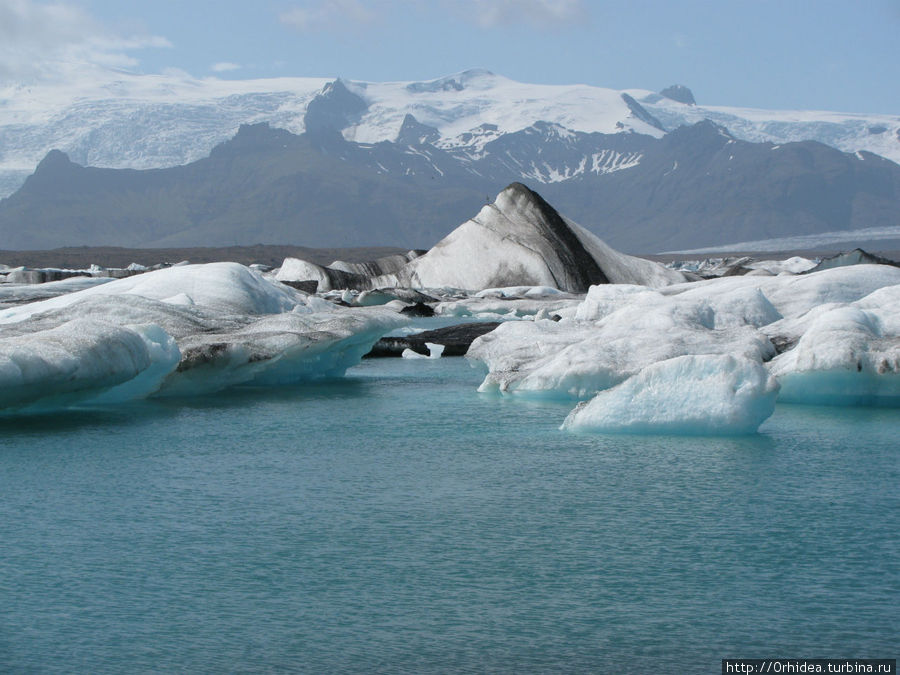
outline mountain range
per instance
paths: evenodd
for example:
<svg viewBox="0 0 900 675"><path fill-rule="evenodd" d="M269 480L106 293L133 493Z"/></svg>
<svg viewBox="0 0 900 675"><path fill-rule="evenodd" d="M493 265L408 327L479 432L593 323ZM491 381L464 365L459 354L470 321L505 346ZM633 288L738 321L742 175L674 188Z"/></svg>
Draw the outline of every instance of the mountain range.
<svg viewBox="0 0 900 675"><path fill-rule="evenodd" d="M269 81L266 93L244 81L244 91L223 96L219 89L238 86L217 81L190 93L164 82L130 81L73 103L60 96L39 116L33 109L42 92L6 92L0 99L0 175L20 177L11 166L47 141L66 140L46 155L15 193L0 202L0 241L6 249L31 249L70 245L175 246L277 243L311 246L386 245L428 248L510 182L525 182L562 211L619 249L642 252L708 247L734 242L872 228L900 231L900 141L900 119L887 116L773 112L699 107L689 89L678 85L659 92L520 84L480 70L428 82L385 83L309 80ZM204 151L204 145L230 131L234 135Z"/></svg>

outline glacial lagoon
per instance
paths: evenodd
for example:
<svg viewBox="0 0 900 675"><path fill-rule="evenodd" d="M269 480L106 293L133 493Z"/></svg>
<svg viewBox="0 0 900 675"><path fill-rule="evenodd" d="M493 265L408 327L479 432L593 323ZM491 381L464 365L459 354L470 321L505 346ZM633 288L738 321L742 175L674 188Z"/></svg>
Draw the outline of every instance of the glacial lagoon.
<svg viewBox="0 0 900 675"><path fill-rule="evenodd" d="M161 399L0 419L0 670L15 672L653 672L718 672L722 657L894 657L900 633L900 461L900 410L779 405L755 435L736 437L637 436L569 433L558 430L572 404L477 393L483 374L458 357L435 360L369 359L348 371L346 378L278 389L246 388L205 397Z"/></svg>

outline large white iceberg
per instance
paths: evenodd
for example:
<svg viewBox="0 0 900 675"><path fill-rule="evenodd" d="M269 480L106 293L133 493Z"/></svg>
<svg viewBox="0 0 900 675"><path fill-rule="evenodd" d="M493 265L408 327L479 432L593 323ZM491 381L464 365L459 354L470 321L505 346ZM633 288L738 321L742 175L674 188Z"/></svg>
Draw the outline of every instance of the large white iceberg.
<svg viewBox="0 0 900 675"><path fill-rule="evenodd" d="M561 310L561 321L509 322L474 341L467 356L486 365L488 371L479 390L507 394L595 399L572 417L565 428L652 429L684 432L701 428L699 417L711 416L706 432L730 433L758 425L776 393L768 384L729 392L722 378L736 376L758 383L765 370L781 385L778 401L831 404L900 405L900 269L882 265L858 265L797 276L785 273L772 277L729 277L656 289L632 285L595 285L573 311ZM706 390L674 395L679 386ZM654 405L663 408L657 417L646 417ZM713 410L732 412L712 416ZM740 390L754 395L735 395Z"/></svg>
<svg viewBox="0 0 900 675"><path fill-rule="evenodd" d="M614 433L709 435L754 433L773 412L778 386L762 364L752 360L725 355L688 355L654 363L619 385L598 394L589 401L580 403L565 420L562 428L575 431L595 431Z"/></svg>
<svg viewBox="0 0 900 675"><path fill-rule="evenodd" d="M593 287L573 318L559 321L509 322L474 341L466 356L484 363L490 369L479 390L560 397L585 398L619 383L653 363L689 354L732 354L759 361L769 358L776 352L767 337L753 328L753 320L775 310L757 293L740 291L745 303L721 301L717 305L700 298L679 299L667 297L654 290L632 286L604 286Z"/></svg>
<svg viewBox="0 0 900 675"><path fill-rule="evenodd" d="M407 322L393 311L374 308L348 310L300 293L233 262L166 269L0 312L0 410L37 410L72 404L116 401L151 396L203 394L239 384L266 385L298 382L341 374L360 359L382 335Z"/></svg>
<svg viewBox="0 0 900 675"><path fill-rule="evenodd" d="M659 291L666 295L711 299L741 289L759 289L783 317L797 317L810 310L826 303L847 303L856 301L883 287L900 284L900 268L882 265L858 265L850 267L843 267L802 275L783 274L773 277L731 277L674 285Z"/></svg>
<svg viewBox="0 0 900 675"><path fill-rule="evenodd" d="M215 312L226 314L263 314L289 311L302 302L302 296L284 284L273 284L260 273L237 263L222 262L199 265L183 265L125 278L53 298L0 311L0 324L20 321L36 313L64 307L90 296L130 295L185 305L198 305Z"/></svg>

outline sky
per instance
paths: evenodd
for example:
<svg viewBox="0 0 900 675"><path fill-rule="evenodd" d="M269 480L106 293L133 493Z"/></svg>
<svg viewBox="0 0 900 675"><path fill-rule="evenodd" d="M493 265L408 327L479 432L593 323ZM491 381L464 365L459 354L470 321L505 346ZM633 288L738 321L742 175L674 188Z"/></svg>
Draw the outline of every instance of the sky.
<svg viewBox="0 0 900 675"><path fill-rule="evenodd" d="M900 114L900 0L328 0L52 0L0 0L0 84L41 82L47 84L94 76L108 67L143 74L165 73L202 78L242 79L293 76L375 81L429 80L471 68L484 68L517 81L552 84L586 84L617 89L660 89L675 83L689 86L700 104L780 109L803 109Z"/></svg>

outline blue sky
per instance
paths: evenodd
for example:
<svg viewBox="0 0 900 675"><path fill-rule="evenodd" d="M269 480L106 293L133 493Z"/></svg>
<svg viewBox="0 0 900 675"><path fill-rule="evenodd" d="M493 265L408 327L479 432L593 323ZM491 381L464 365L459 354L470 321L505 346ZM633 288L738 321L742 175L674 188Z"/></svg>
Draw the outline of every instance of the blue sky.
<svg viewBox="0 0 900 675"><path fill-rule="evenodd" d="M280 76L342 77L360 80L423 80L478 66L526 83L583 83L614 88L660 89L676 82L691 87L699 102L711 105L812 109L900 114L900 0L751 0L647 0L283 0L53 0L0 0L0 82L42 80L64 77L85 64L151 73L179 70L196 77L245 78Z"/></svg>

